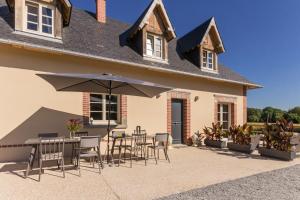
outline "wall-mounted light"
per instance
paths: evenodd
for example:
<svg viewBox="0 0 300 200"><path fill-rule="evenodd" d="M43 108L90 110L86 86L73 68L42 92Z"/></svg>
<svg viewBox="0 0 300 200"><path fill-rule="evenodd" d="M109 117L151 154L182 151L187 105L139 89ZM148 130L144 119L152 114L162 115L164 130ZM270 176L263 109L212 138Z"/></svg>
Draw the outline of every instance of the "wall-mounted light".
<svg viewBox="0 0 300 200"><path fill-rule="evenodd" d="M196 103L199 99L199 96L195 96L194 100Z"/></svg>

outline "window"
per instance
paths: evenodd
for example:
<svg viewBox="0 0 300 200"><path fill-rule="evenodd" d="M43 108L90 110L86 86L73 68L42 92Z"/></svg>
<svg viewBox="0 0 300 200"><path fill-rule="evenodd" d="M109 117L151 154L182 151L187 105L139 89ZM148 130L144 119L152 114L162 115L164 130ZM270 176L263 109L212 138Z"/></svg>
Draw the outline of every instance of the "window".
<svg viewBox="0 0 300 200"><path fill-rule="evenodd" d="M218 123L220 123L222 125L224 130L228 130L230 126L230 104L218 104Z"/></svg>
<svg viewBox="0 0 300 200"><path fill-rule="evenodd" d="M162 43L163 45L162 38L160 36L156 36L149 34L147 35L146 46L146 55L149 56L157 58L162 58Z"/></svg>
<svg viewBox="0 0 300 200"><path fill-rule="evenodd" d="M44 7L42 7L42 31L43 33L52 34L52 26L53 16L52 16L53 14L52 9Z"/></svg>
<svg viewBox="0 0 300 200"><path fill-rule="evenodd" d="M53 35L53 23L54 25L53 14L54 14L53 9L48 6L44 5L27 2L26 3L26 15L27 13L26 22L26 27L27 31L36 33L44 35L51 36Z"/></svg>
<svg viewBox="0 0 300 200"><path fill-rule="evenodd" d="M90 94L90 117L93 122L107 122L107 121L109 118L109 95L103 94ZM113 121L118 121L119 111L119 97L115 95L112 95L111 98L111 110L110 119Z"/></svg>
<svg viewBox="0 0 300 200"><path fill-rule="evenodd" d="M214 59L213 52L205 50L203 50L202 61L202 67L210 70L214 70Z"/></svg>

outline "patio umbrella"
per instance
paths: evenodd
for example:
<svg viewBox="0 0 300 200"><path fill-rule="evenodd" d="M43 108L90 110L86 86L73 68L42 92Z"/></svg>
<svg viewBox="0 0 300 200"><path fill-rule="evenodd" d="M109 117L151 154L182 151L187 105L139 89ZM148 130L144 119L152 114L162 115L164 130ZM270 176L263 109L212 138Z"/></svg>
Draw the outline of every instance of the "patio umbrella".
<svg viewBox="0 0 300 200"><path fill-rule="evenodd" d="M110 120L111 114L111 98L112 94L130 95L135 96L147 97L151 98L159 94L173 89L173 88L149 82L120 76L116 76L111 74L86 74L64 73L58 74L36 74L48 82L58 91L80 92L97 93L107 93L109 96L108 103L109 101L108 118L108 123L107 127L108 141L107 145L108 151L108 157L109 155L109 136L111 129L111 124Z"/></svg>

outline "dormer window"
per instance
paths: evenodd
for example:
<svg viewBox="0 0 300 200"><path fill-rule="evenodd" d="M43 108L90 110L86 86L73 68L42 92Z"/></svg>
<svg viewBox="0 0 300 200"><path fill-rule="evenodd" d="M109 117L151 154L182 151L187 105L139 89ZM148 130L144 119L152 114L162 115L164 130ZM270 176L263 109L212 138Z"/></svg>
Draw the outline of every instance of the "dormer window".
<svg viewBox="0 0 300 200"><path fill-rule="evenodd" d="M162 43L163 45L162 38L159 36L153 35L148 33L147 35L146 46L146 55L151 57L154 58L162 59Z"/></svg>
<svg viewBox="0 0 300 200"><path fill-rule="evenodd" d="M54 14L54 10L51 6L42 4L32 3L28 1L26 4L26 31L46 36L52 36L54 35L53 30L54 20L53 18Z"/></svg>
<svg viewBox="0 0 300 200"><path fill-rule="evenodd" d="M202 59L203 57L202 66L205 69L211 70L214 70L214 53L210 51L206 50L203 50L203 54Z"/></svg>

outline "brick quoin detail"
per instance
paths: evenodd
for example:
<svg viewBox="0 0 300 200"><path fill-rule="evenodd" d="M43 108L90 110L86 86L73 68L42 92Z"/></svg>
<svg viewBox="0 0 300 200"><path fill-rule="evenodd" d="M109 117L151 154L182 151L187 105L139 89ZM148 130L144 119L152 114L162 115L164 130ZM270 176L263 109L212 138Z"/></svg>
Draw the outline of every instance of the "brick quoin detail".
<svg viewBox="0 0 300 200"><path fill-rule="evenodd" d="M243 122L246 123L247 123L247 88L245 85L243 88Z"/></svg>
<svg viewBox="0 0 300 200"><path fill-rule="evenodd" d="M84 125L89 125L90 113L90 93L83 93L83 121ZM122 125L126 125L127 123L127 96L125 95L121 95L120 98L120 103L119 101L120 107L120 122Z"/></svg>
<svg viewBox="0 0 300 200"><path fill-rule="evenodd" d="M191 110L190 93L185 92L173 91L167 93L167 130L171 135L172 129L171 119L172 117L172 99L179 99L183 100L183 123L184 121L183 128L183 141L186 145L188 142L188 140L191 136Z"/></svg>

